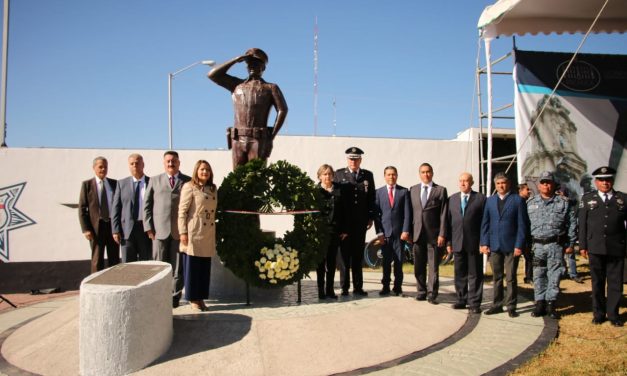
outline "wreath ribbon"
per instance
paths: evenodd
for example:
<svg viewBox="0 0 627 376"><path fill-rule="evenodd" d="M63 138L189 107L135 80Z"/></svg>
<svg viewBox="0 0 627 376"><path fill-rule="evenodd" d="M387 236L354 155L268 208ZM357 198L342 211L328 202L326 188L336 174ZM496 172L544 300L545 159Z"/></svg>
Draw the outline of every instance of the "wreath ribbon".
<svg viewBox="0 0 627 376"><path fill-rule="evenodd" d="M311 214L320 213L320 210L300 210L292 211L270 212L249 211L245 210L223 210L224 213L238 214L257 215L282 215L307 214Z"/></svg>

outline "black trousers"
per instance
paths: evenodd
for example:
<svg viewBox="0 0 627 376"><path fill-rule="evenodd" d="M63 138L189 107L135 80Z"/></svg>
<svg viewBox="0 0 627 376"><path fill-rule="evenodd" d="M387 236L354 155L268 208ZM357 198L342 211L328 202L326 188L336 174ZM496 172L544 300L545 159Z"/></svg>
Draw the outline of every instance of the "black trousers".
<svg viewBox="0 0 627 376"><path fill-rule="evenodd" d="M436 299L438 295L439 285L439 266L444 252L442 248L428 242L426 236L420 235L418 242L413 244L414 273L417 283L417 290L419 298L429 295L432 299ZM428 281L427 278L427 265L428 267Z"/></svg>
<svg viewBox="0 0 627 376"><path fill-rule="evenodd" d="M592 283L592 305L594 317L602 319L607 315L608 320L619 320L619 307L623 289L623 271L625 259L623 257L602 255L589 253L589 261ZM607 285L607 299L606 296L606 283Z"/></svg>
<svg viewBox="0 0 627 376"><path fill-rule="evenodd" d="M526 251L522 253L524 258L525 263L524 268L524 278L529 280L533 280L533 252L531 251Z"/></svg>
<svg viewBox="0 0 627 376"><path fill-rule="evenodd" d="M127 239L123 239L121 243L121 250L122 262L126 263L129 262L151 260L152 256L152 241L144 231L142 221L136 221L130 234Z"/></svg>
<svg viewBox="0 0 627 376"><path fill-rule="evenodd" d="M316 271L317 275L317 282L319 291L323 291L330 295L334 290L334 281L336 265L336 260L338 252L339 243L339 234L335 233L332 233L330 238L329 243L325 257L319 265Z"/></svg>
<svg viewBox="0 0 627 376"><path fill-rule="evenodd" d="M483 286L483 255L476 250L471 254L464 250L454 253L454 281L457 298L457 302L465 303L471 308L479 308L482 302Z"/></svg>
<svg viewBox="0 0 627 376"><path fill-rule="evenodd" d="M383 262L383 274L382 281L383 288L388 288L391 281L392 262L394 266L394 285L393 289L396 291L402 290L403 274L402 266L404 261L404 256L402 248L402 243L400 236L386 237L386 243L382 246Z"/></svg>
<svg viewBox="0 0 627 376"><path fill-rule="evenodd" d="M94 234L94 238L90 241L91 253L91 273L93 273L104 269L104 253L106 248L108 267L114 266L120 262L119 247L113 238L111 227L111 221L99 220L98 235Z"/></svg>
<svg viewBox="0 0 627 376"><path fill-rule="evenodd" d="M519 260L520 257L514 256L513 252L506 253L500 252L490 252L490 259L493 275L494 294L492 307L501 307L504 305L509 309L516 309L517 301L517 272ZM504 274L507 286L507 293L505 297L503 284Z"/></svg>
<svg viewBox="0 0 627 376"><path fill-rule="evenodd" d="M350 271L352 271L353 289L358 291L363 289L363 270L362 272L364 250L365 244L366 230L365 227L363 231L351 231L345 239L340 242L340 249L344 266L344 277L342 281L342 291L348 291L350 286Z"/></svg>

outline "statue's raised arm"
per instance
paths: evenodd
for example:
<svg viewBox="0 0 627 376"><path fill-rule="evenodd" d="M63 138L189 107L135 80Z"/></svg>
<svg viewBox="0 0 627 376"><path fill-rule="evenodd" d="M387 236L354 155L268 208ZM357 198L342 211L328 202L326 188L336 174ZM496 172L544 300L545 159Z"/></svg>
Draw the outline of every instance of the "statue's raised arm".
<svg viewBox="0 0 627 376"><path fill-rule="evenodd" d="M258 158L265 160L270 156L273 145L273 139L277 135L287 116L288 108L282 93L278 85L266 82L262 79L262 75L268 62L268 57L265 52L257 48L250 48L245 54L234 58L213 68L208 74L208 78L231 92L234 106L234 125L227 130L227 138L229 146L232 150L233 168L246 163L251 159ZM240 62L247 62L248 79L243 79L232 76L227 73L230 68ZM277 114L272 128L267 125L270 111L273 106Z"/></svg>

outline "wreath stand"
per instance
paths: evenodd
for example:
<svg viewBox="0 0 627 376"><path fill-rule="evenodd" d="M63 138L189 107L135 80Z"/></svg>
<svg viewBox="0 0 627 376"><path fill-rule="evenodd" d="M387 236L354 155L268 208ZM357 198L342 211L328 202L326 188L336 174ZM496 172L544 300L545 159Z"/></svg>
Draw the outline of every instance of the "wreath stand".
<svg viewBox="0 0 627 376"><path fill-rule="evenodd" d="M0 293L0 304L3 301L7 303L14 308L17 308L17 306L8 299L2 295ZM300 294L299 296L299 303L300 301Z"/></svg>

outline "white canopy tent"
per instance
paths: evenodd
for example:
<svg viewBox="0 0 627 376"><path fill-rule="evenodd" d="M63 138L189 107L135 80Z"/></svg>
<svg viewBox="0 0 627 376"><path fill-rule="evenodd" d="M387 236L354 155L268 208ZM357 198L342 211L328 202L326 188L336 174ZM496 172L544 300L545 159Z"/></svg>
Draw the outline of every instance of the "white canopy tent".
<svg viewBox="0 0 627 376"><path fill-rule="evenodd" d="M477 68L478 73L487 73L487 119L488 125L486 191L489 195L492 189L491 181L492 177L492 133L493 111L492 80L492 65L504 58L492 61L490 44L493 39L502 36L533 34L568 33L621 33L627 32L627 0L499 0L494 4L485 8L479 19L478 26L480 38L484 40L486 60L486 65L484 69Z"/></svg>

